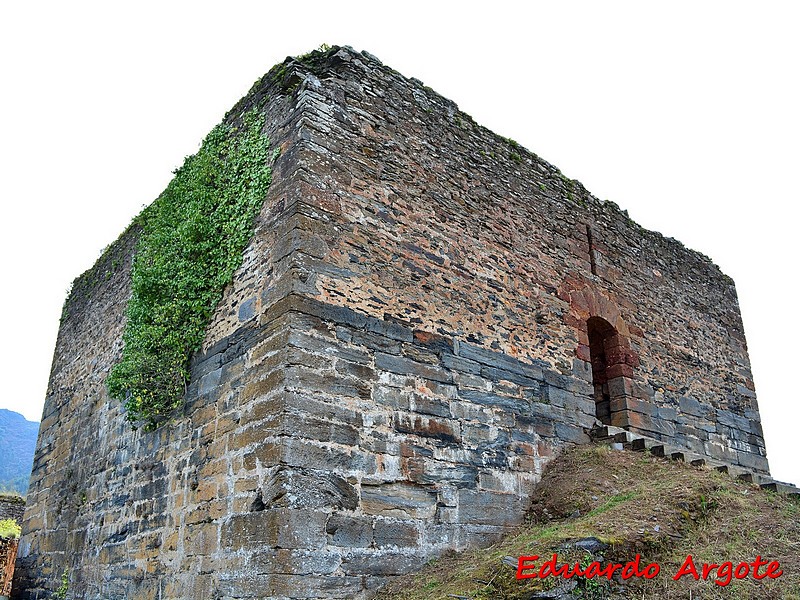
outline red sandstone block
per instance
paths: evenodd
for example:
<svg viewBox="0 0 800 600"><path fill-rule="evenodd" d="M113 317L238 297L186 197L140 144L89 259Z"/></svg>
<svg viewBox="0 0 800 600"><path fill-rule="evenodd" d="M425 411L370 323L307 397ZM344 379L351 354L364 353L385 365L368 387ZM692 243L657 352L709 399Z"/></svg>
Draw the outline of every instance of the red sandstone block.
<svg viewBox="0 0 800 600"><path fill-rule="evenodd" d="M628 377L632 378L634 374L633 368L629 365L625 364L615 364L607 367L606 372L606 376L610 379L618 377Z"/></svg>
<svg viewBox="0 0 800 600"><path fill-rule="evenodd" d="M578 334L580 343L588 344L588 337L586 333L582 333L585 329L585 319L571 314L564 315L564 324L572 328L581 333Z"/></svg>
<svg viewBox="0 0 800 600"><path fill-rule="evenodd" d="M621 411L617 412L613 412L611 415L611 424L616 427L621 427L626 428L630 426L629 417L628 411Z"/></svg>
<svg viewBox="0 0 800 600"><path fill-rule="evenodd" d="M604 346L607 354L611 351L615 349L628 349L630 346L629 340L624 336L617 333L611 336L610 336L604 340Z"/></svg>
<svg viewBox="0 0 800 600"><path fill-rule="evenodd" d="M626 364L627 353L626 349L618 346L615 346L610 348L606 348L605 354L606 364L610 366L610 365L621 364Z"/></svg>
<svg viewBox="0 0 800 600"><path fill-rule="evenodd" d="M633 325L629 325L629 332L631 337L636 337L640 338L644 337L644 332L640 327Z"/></svg>

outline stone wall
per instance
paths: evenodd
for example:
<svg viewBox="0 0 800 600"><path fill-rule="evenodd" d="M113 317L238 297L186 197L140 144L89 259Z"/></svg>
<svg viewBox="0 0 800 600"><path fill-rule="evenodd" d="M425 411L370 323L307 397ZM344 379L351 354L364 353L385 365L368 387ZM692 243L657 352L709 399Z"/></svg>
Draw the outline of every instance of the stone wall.
<svg viewBox="0 0 800 600"><path fill-rule="evenodd" d="M275 339L280 322L251 327L217 325L209 334L210 358L195 362L185 408L172 425L150 434L133 428L125 420L121 405L108 397L104 379L119 358L126 302L130 292L130 266L139 231L134 226L122 234L92 269L77 279L65 307L56 347L31 480L14 589L15 598L45 598L60 586L63 571L69 574L71 597L90 598L182 598L187 590L196 589L195 598L207 598L210 593L208 570L212 528L221 528L220 518L241 511L232 498L236 479L227 477L230 469L240 469L243 441L229 440L231 429L244 430L252 419L246 399L263 388L259 380L274 370L279 377L281 360L273 358L263 368L247 364L247 378L242 376L250 346ZM293 179L292 148L287 146L273 169L275 179L256 225L256 233L225 303L236 303L237 287L257 277L266 277L275 288L282 288L292 278L279 246L291 233L282 196ZM278 148L291 138L301 111L280 94L262 108L267 113L268 136ZM233 120L254 105L263 105L263 86L238 104L227 116ZM241 564L240 558L230 555L219 567ZM220 402L205 405L212 390Z"/></svg>
<svg viewBox="0 0 800 600"><path fill-rule="evenodd" d="M516 145L478 126L449 101L415 81L409 81L369 57L339 51L321 68L326 76L307 88L305 102L309 113L303 191L314 220L304 226L300 249L314 277L309 293L330 304L349 307L372 316L411 323L417 328L470 342L528 362L542 361L565 375L585 373L589 367L588 318L602 317L620 333L624 382L615 408L624 412L618 424L708 456L761 472L769 472L735 286L709 259L634 223L615 204L596 200L578 182L565 178L556 168Z"/></svg>
<svg viewBox="0 0 800 600"><path fill-rule="evenodd" d="M12 539L0 538L0 599L6 600L10 594L14 571L16 554L17 554L18 543L18 539Z"/></svg>
<svg viewBox="0 0 800 600"><path fill-rule="evenodd" d="M351 598L445 550L490 542L523 519L531 489L549 458L566 445L586 442L602 401L609 406L603 418L713 458L766 473L767 463L733 283L706 258L631 222L615 205L598 201L543 160L478 126L450 102L365 55L338 48L276 67L227 116L233 120L252 104L267 112L267 134L281 150L256 232L208 330L203 350L194 357L186 405L170 426L151 433L133 430L104 389L105 376L118 358L136 229L128 230L74 287L59 334L26 511L15 592L18 598L47 598L67 570L72 598ZM589 320L602 324L594 338Z"/></svg>
<svg viewBox="0 0 800 600"><path fill-rule="evenodd" d="M12 519L21 524L23 518L25 507L25 499L19 496L13 495L8 495L0 494L0 520Z"/></svg>
<svg viewBox="0 0 800 600"><path fill-rule="evenodd" d="M18 540L12 539L0 538L0 598L5 598L10 594L18 545ZM0 494L0 521L10 519L14 519L18 524L22 523L25 506L25 500L19 496Z"/></svg>

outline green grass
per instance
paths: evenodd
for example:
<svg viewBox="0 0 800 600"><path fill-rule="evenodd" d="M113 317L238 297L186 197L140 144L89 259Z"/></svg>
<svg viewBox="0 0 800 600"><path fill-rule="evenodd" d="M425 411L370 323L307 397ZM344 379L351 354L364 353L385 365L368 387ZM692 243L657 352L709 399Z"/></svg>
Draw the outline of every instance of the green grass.
<svg viewBox="0 0 800 600"><path fill-rule="evenodd" d="M618 494L610 498L602 505L591 510L587 515L587 517L591 517L599 515L609 510L626 501L636 498L638 494L634 491Z"/></svg>
<svg viewBox="0 0 800 600"><path fill-rule="evenodd" d="M633 578L624 582L579 578L571 597L586 599L641 600L683 600L690 597L716 600L761 598L770 599L800 599L800 561L797 551L800 534L800 507L797 503L718 473L639 453L611 451L606 447L588 446L576 448L553 462L531 495L532 505L526 524L494 546L442 557L416 573L396 579L374 597L379 600L450 600L455 597L473 600L521 600L565 582L559 578L517 580L514 565L519 556L539 555L538 565L556 552L559 564L587 564L595 558L571 545L576 540L592 536L609 545L602 553L605 561L623 564L640 554L642 566L655 561L662 569L655 579ZM725 587L715 584L713 577L704 582L685 577L677 581L671 579L690 553L698 566L705 562L752 562L759 553L766 560L779 560L785 573L778 580L733 580Z"/></svg>

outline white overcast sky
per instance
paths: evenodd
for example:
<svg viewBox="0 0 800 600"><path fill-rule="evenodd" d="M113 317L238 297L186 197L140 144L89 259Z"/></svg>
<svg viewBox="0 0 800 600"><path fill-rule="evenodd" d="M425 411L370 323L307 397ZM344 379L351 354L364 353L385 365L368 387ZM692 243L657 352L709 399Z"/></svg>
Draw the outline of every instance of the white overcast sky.
<svg viewBox="0 0 800 600"><path fill-rule="evenodd" d="M800 422L797 385L800 332L797 303L799 193L795 181L800 159L800 3L716 1L626 2L605 1L451 2L252 2L238 1L4 2L0 8L0 190L2 263L0 305L2 406L39 421L63 300L71 280L88 268L141 208L160 193L185 155L195 152L206 133L264 72L287 56L304 53L326 42L367 50L408 77L414 76L455 102L481 124L524 145L581 182L599 198L614 200L642 225L676 238L709 256L737 282L773 476L800 483L800 470L793 445Z"/></svg>

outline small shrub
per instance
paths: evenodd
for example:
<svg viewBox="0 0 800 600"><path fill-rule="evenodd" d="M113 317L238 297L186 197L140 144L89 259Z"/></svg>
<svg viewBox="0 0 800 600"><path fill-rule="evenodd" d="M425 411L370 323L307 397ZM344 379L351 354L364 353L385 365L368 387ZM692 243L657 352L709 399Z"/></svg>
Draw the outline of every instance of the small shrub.
<svg viewBox="0 0 800 600"><path fill-rule="evenodd" d="M21 527L17 524L15 520L11 519L0 520L0 538L19 538L21 534Z"/></svg>

